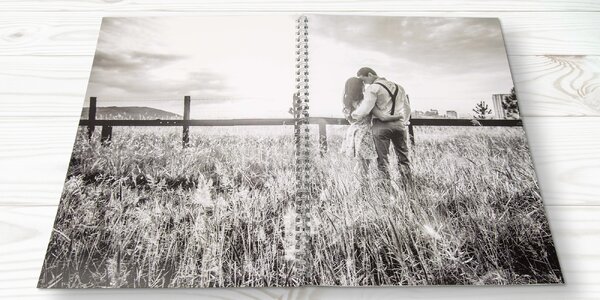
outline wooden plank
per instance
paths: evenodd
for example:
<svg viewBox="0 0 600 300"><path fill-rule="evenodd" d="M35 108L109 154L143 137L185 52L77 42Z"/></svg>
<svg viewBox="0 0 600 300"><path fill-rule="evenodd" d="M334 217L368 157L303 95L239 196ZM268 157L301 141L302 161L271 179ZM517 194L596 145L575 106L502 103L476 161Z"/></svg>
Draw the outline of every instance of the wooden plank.
<svg viewBox="0 0 600 300"><path fill-rule="evenodd" d="M522 126L522 120L502 119L479 119L475 122L469 119L443 119L421 118L414 118L409 121L414 126L489 126ZM350 124L346 119L342 118L322 117L324 118L316 117L309 118L309 122L313 124L348 125ZM90 122L80 122L80 125L86 125Z"/></svg>
<svg viewBox="0 0 600 300"><path fill-rule="evenodd" d="M0 55L94 55L102 17L97 14L94 16L70 15L63 13L43 13L33 14L29 13L21 14L10 12L3 7L0 17L0 33L2 33L3 41L0 45Z"/></svg>
<svg viewBox="0 0 600 300"><path fill-rule="evenodd" d="M194 126L270 126L293 125L295 120L291 118L283 119L272 118L264 119L219 119L209 120L185 119L190 117L184 113L184 120L163 120L159 119L153 120L116 120L104 119L100 120L90 119L83 119L79 121L79 126L136 126L140 127L171 126L181 126L185 127ZM494 119L479 119L475 121L468 119L434 119L419 118L409 120L413 126L498 126L507 127L522 126L522 120ZM349 123L345 118L315 117L310 117L307 121L311 124L318 124L320 135L325 136L325 125L349 125ZM89 110L95 112L95 107ZM189 108L187 113L189 116Z"/></svg>
<svg viewBox="0 0 600 300"><path fill-rule="evenodd" d="M190 96L185 96L184 99L184 113L183 118L184 122L190 120ZM183 126L182 139L182 143L184 147L188 145L189 141L189 124L184 124Z"/></svg>
<svg viewBox="0 0 600 300"><path fill-rule="evenodd" d="M8 299L22 298L35 299L43 299L51 297L65 299L75 299L85 295L86 299L103 299L116 296L131 299L160 299L166 296L181 299L308 299L312 300L323 299L448 299L542 299L546 300L559 299L594 299L600 292L600 254L597 250L600 245L600 231L593 229L600 227L600 207L550 207L546 209L561 265L567 284L563 286L459 287L448 288L434 287L374 288L356 288L346 289L321 287L317 288L288 289L276 288L230 289L191 289L97 290L55 290L35 289L50 236L56 212L56 206L23 207L19 206L8 206L0 210L0 231L3 235L0 245L0 284L0 297Z"/></svg>
<svg viewBox="0 0 600 300"><path fill-rule="evenodd" d="M58 204L74 141L78 121L77 117L63 118L44 118L0 117L0 164L3 170L0 175L0 205L15 204L37 205L44 204ZM600 187L597 183L597 175L600 171L600 165L596 163L600 158L600 118L595 117L579 118L551 118L529 117L524 122L544 199L546 205L600 205ZM418 141L419 130L417 126L414 131Z"/></svg>
<svg viewBox="0 0 600 300"><path fill-rule="evenodd" d="M519 102L520 108L524 115L531 116L558 115L587 116L600 116L600 56L546 56L524 57L513 56L509 58L512 73L518 98L524 100Z"/></svg>
<svg viewBox="0 0 600 300"><path fill-rule="evenodd" d="M231 0L223 1L212 0L204 1L184 0L170 1L167 6L163 1L158 0L144 1L90 1L64 0L51 2L35 0L20 1L16 0L3 1L3 9L7 11L24 11L31 12L46 11L56 11L83 12L92 11L115 12L129 12L133 11L154 12L192 11L196 12L209 11L287 11L322 12L345 10L356 11L383 11L382 7L388 10L417 11L437 12L442 11L569 11L581 11L600 10L600 4L592 0L567 1L563 0L552 0L540 2L534 0L520 1L516 0L502 1L429 1L425 2L416 0L402 1L385 0L374 1L353 1L349 0L341 1L323 1L306 3L300 0L291 0L279 1L275 0L259 1L235 1Z"/></svg>
<svg viewBox="0 0 600 300"><path fill-rule="evenodd" d="M325 152L327 152L328 147L327 138L327 127L326 122L317 122L317 123L319 127L319 145L321 157Z"/></svg>
<svg viewBox="0 0 600 300"><path fill-rule="evenodd" d="M112 126L108 125L106 126L102 126L101 135L101 143L104 145L110 145L112 137Z"/></svg>
<svg viewBox="0 0 600 300"><path fill-rule="evenodd" d="M0 100L0 116L80 116L92 62L91 57L70 57L66 56L42 57L19 56L11 57L0 57ZM523 116L600 116L600 89L596 88L600 83L600 56L511 56L509 59L520 105ZM175 99L182 95L174 95ZM312 106L319 105L316 101ZM420 100L410 99L414 102Z"/></svg>
<svg viewBox="0 0 600 300"><path fill-rule="evenodd" d="M145 127L168 126L188 126L186 127L193 126L269 126L294 125L294 119L290 118L272 118L268 119L224 119L202 120L190 119L192 120L163 120L159 119L153 120L96 120L92 121L88 120L79 120L79 126L88 126L93 123L98 126L132 126Z"/></svg>
<svg viewBox="0 0 600 300"><path fill-rule="evenodd" d="M61 115L80 117L85 98L93 57L72 57L66 56L46 57L16 56L14 57L0 57L0 106L0 116L16 116L20 115L41 116Z"/></svg>
<svg viewBox="0 0 600 300"><path fill-rule="evenodd" d="M390 7L396 2L382 4L378 2L369 5L377 11L356 12L348 11L348 7L343 7L331 13L340 14L387 15L457 17L496 17L500 19L508 55L600 55L600 36L597 31L600 26L600 12L466 12L460 9L456 12L396 11ZM0 55L77 55L90 56L94 54L102 16L111 15L104 12L92 12L70 13L64 12L42 13L0 13L0 32L4 38L0 46ZM197 16L210 14L215 15L219 12L209 13L205 10L198 12L186 11L168 13L167 16ZM135 10L118 16L153 16L157 14ZM236 14L265 14L265 12L254 12L245 11ZM285 12L268 14L283 14L296 13L297 9ZM8 12L5 2L3 2L3 10Z"/></svg>
<svg viewBox="0 0 600 300"><path fill-rule="evenodd" d="M88 138L92 139L91 138L93 134L95 127L94 123L95 123L96 118L97 98L95 97L90 97L90 101L88 113L88 123L87 128Z"/></svg>

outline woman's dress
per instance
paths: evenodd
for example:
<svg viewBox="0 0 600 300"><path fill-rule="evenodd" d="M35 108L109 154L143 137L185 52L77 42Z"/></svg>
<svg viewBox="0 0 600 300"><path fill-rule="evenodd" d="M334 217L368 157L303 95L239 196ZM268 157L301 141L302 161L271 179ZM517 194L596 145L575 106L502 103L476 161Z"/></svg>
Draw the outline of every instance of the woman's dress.
<svg viewBox="0 0 600 300"><path fill-rule="evenodd" d="M348 128L345 134L345 138L342 144L341 151L347 156L358 159L376 159L377 157L373 136L371 129L371 115L368 116L351 124Z"/></svg>

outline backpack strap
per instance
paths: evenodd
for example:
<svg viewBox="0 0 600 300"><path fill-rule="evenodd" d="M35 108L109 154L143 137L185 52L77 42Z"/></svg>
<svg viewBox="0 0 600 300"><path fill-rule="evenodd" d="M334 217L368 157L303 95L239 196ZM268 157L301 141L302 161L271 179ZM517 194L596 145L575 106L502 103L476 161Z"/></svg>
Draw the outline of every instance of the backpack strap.
<svg viewBox="0 0 600 300"><path fill-rule="evenodd" d="M394 83L395 88L396 88L394 93L392 95L392 92L383 84L379 82L374 83L377 84L381 86L387 91L391 98L392 102L392 107L390 113L392 115L393 115L395 110L396 98L399 91L399 87Z"/></svg>

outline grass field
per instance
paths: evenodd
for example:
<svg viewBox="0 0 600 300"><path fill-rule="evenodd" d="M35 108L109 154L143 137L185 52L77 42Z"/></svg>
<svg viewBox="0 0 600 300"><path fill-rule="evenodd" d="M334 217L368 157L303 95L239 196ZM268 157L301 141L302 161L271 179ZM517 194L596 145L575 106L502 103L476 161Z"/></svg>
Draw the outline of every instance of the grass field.
<svg viewBox="0 0 600 300"><path fill-rule="evenodd" d="M522 128L445 128L423 127L415 129L416 143L410 150L415 188L405 190L395 185L385 190L378 189L374 178L363 189L353 171L353 162L338 153L344 126L329 126L329 152L323 157L313 156L311 214L306 272L295 273L294 148L291 126L246 128L191 128L192 147L181 149L181 128L115 128L112 145L100 147L98 135L88 142L83 127L79 129L46 257L39 281L39 287L192 287L326 285L514 284L563 282L524 134ZM397 170L392 171L393 182L399 182Z"/></svg>

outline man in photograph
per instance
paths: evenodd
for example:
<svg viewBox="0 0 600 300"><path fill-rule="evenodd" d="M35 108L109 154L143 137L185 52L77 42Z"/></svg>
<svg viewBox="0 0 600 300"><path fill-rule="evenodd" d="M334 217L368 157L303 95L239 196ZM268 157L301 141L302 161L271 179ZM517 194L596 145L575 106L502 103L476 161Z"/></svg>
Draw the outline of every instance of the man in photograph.
<svg viewBox="0 0 600 300"><path fill-rule="evenodd" d="M399 118L393 121L384 121L377 118L377 114L373 114L372 125L372 129L373 137L377 154L377 161L379 169L388 180L390 178L389 169L389 160L388 158L390 141L393 146L396 154L400 173L404 183L410 181L411 177L410 163L408 153L407 138L408 134L406 126L410 117L410 107L407 96L402 86L388 80L383 77L379 77L375 71L368 67L364 67L358 70L357 75L363 82L366 86L364 93L364 98L359 107L352 113L352 117L358 119L363 118L374 110L378 110L386 112Z"/></svg>

